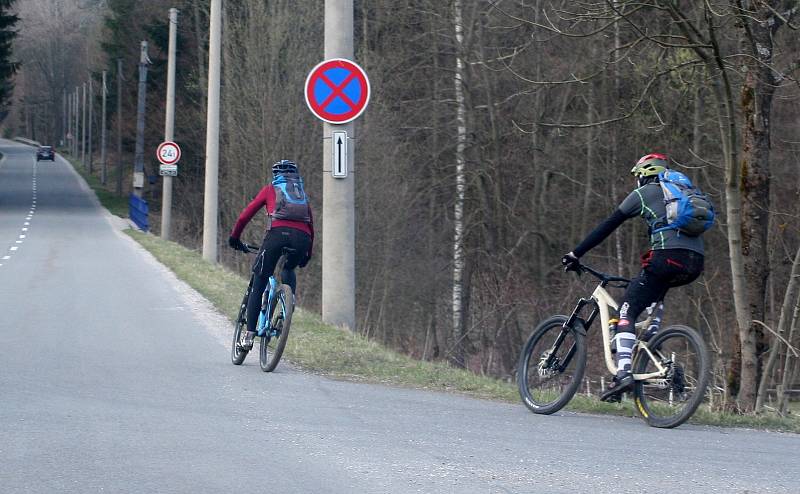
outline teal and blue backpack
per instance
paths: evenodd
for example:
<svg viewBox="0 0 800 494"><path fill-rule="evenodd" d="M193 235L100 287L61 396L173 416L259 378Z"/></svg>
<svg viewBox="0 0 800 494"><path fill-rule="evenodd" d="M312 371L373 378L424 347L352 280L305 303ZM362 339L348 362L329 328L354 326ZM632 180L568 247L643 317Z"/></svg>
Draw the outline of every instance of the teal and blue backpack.
<svg viewBox="0 0 800 494"><path fill-rule="evenodd" d="M674 170L667 169L659 174L659 181L664 194L666 209L666 217L660 219L657 223L663 226L653 229L653 233L673 229L691 236L699 236L713 226L715 219L715 213L713 205L708 197L698 187L694 186L689 178L684 174Z"/></svg>
<svg viewBox="0 0 800 494"><path fill-rule="evenodd" d="M311 223L311 217L308 199L304 191L303 182L302 178L298 174L290 173L286 173L277 176L272 183L276 196L275 209L271 216L275 219L304 222Z"/></svg>

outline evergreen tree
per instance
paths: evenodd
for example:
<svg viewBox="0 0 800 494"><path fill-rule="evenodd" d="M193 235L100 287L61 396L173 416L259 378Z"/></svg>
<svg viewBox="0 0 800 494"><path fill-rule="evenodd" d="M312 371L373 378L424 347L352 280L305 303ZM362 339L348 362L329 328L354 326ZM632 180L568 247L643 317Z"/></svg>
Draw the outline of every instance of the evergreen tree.
<svg viewBox="0 0 800 494"><path fill-rule="evenodd" d="M15 27L20 18L11 10L16 0L0 0L0 111L0 121L7 113L7 106L12 96L14 87L13 78L19 67L19 63L13 60L13 42L17 35Z"/></svg>

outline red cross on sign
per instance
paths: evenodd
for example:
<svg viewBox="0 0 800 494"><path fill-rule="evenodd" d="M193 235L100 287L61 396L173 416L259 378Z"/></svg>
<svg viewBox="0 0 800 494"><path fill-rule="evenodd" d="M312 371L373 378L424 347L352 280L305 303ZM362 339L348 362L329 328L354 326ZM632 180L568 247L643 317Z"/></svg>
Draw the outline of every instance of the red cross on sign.
<svg viewBox="0 0 800 494"><path fill-rule="evenodd" d="M363 69L354 62L344 59L331 59L318 64L308 75L305 86L305 97L308 107L316 117L326 122L334 124L342 124L352 121L363 113L368 103L370 95L370 88L367 76Z"/></svg>

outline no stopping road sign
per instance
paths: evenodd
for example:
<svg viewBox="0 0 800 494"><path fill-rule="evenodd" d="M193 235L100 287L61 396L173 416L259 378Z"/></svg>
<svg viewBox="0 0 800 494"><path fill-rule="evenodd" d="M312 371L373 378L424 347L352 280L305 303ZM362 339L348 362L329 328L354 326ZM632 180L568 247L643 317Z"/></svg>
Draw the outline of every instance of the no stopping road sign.
<svg viewBox="0 0 800 494"><path fill-rule="evenodd" d="M317 118L332 124L342 124L352 121L362 114L366 108L370 97L370 85L366 74L360 66L350 60L337 58L323 61L311 70L306 80L305 89L305 97L308 107Z"/></svg>

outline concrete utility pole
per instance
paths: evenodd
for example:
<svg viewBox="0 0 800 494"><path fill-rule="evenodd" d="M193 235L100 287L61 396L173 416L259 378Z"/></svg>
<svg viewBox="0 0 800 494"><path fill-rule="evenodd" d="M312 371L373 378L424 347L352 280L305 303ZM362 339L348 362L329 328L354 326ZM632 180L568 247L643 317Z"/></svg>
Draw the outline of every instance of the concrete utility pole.
<svg viewBox="0 0 800 494"><path fill-rule="evenodd" d="M117 155L116 178L116 192L117 196L122 196L122 171L123 167L122 144L122 78L122 59L118 57L117 62Z"/></svg>
<svg viewBox="0 0 800 494"><path fill-rule="evenodd" d="M65 89L64 96L65 100L67 103L66 131L66 139L64 144L71 153L71 148L73 139L72 132L72 97L70 93L69 96Z"/></svg>
<svg viewBox="0 0 800 494"><path fill-rule="evenodd" d="M218 211L218 178L220 101L221 43L222 0L211 0L210 9L208 88L205 183L204 200L203 258L212 263L217 263Z"/></svg>
<svg viewBox="0 0 800 494"><path fill-rule="evenodd" d="M83 82L82 89L82 105L81 114L82 122L81 129L82 127L81 140L81 162L84 168L86 168L86 128L87 130L86 122L87 114L86 116L87 96L87 84Z"/></svg>
<svg viewBox="0 0 800 494"><path fill-rule="evenodd" d="M93 163L93 105L94 99L93 86L93 82L90 75L89 83L88 108L88 142L87 146L88 150L88 172L91 176Z"/></svg>
<svg viewBox="0 0 800 494"><path fill-rule="evenodd" d="M322 281L322 318L326 323L343 326L355 330L355 260L354 169L355 141L351 139L347 155L347 169L351 171L346 178L333 178L332 173L332 131L346 131L348 138L355 138L354 121L343 125L323 124L323 170L329 170L323 173L323 203L322 262L323 266ZM353 0L325 0L325 24L324 29L325 59L338 58L353 59Z"/></svg>
<svg viewBox="0 0 800 494"><path fill-rule="evenodd" d="M102 76L102 85L101 89L102 97L101 135L101 183L105 186L107 178L107 167L106 144L106 137L107 133L106 129L107 121L106 123L107 115L107 71L103 69Z"/></svg>
<svg viewBox="0 0 800 494"><path fill-rule="evenodd" d="M75 124L76 134L74 142L74 150L73 155L76 160L79 156L80 143L80 100L79 98L80 90L79 86L76 86L74 95L75 107Z"/></svg>
<svg viewBox="0 0 800 494"><path fill-rule="evenodd" d="M62 145L66 145L67 139L67 134L68 108L65 88L62 92L62 125L61 129L62 141Z"/></svg>
<svg viewBox="0 0 800 494"><path fill-rule="evenodd" d="M165 141L172 141L174 137L175 106L176 46L178 15L178 10L172 7L169 11L169 20L170 24L168 56L168 71L167 92L165 126ZM172 176L163 176L162 206L161 237L166 240L170 239L172 207Z"/></svg>
<svg viewBox="0 0 800 494"><path fill-rule="evenodd" d="M134 194L138 197L142 197L142 191L144 184L144 143L146 96L147 66L149 62L148 51L148 43L142 40L141 45L139 71L138 99L137 108L137 127L134 164L134 175L133 180Z"/></svg>

